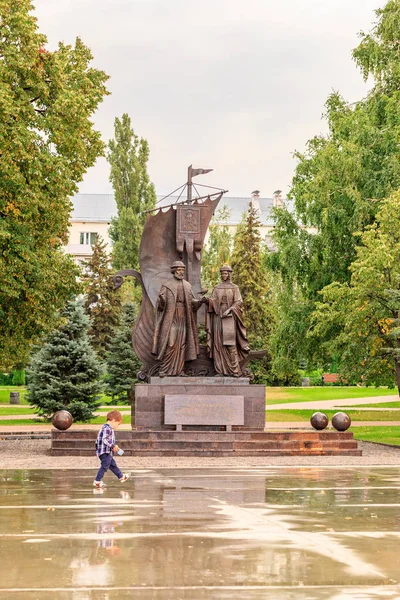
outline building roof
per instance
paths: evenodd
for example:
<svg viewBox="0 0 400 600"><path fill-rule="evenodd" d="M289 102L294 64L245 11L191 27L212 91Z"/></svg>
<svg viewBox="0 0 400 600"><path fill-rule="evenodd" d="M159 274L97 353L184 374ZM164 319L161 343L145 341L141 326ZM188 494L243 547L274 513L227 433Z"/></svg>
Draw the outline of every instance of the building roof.
<svg viewBox="0 0 400 600"><path fill-rule="evenodd" d="M73 206L71 217L71 221L88 222L110 222L112 217L117 216L117 209L113 194L77 194L71 199Z"/></svg>
<svg viewBox="0 0 400 600"><path fill-rule="evenodd" d="M72 221L83 222L110 222L112 217L117 216L117 209L113 194L76 194L72 199L73 208L71 218ZM223 196L217 208L219 209L226 205L231 213L227 224L236 225L241 221L243 213L247 211L251 198ZM274 225L271 216L271 211L273 207L273 198L260 198L254 200L255 205L259 204L260 212L260 219L263 225ZM160 206L172 204L177 200L177 197L171 196L160 202ZM157 199L160 201L162 197L158 195Z"/></svg>

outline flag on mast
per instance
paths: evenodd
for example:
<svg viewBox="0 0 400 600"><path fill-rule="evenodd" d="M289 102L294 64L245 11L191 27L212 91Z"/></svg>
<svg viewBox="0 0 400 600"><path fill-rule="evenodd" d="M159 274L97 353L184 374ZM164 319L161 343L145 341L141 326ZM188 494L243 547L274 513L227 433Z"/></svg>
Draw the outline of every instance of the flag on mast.
<svg viewBox="0 0 400 600"><path fill-rule="evenodd" d="M192 177L202 174L205 174L210 172L214 170L212 169L207 169L199 168L193 169L192 167L191 172Z"/></svg>

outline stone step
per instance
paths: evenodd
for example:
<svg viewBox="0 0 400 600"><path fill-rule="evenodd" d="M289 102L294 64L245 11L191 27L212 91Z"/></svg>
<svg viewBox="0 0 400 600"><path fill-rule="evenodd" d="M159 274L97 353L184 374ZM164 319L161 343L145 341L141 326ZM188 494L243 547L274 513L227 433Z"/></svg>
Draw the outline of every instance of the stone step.
<svg viewBox="0 0 400 600"><path fill-rule="evenodd" d="M117 437L122 447L122 442L128 440L136 441L153 440L183 440L188 442L197 441L218 441L251 440L275 441L282 440L308 440L312 441L316 439L327 440L336 440L353 439L353 432L347 432L326 431L318 432L313 430L295 431L260 431L256 432L248 431L219 432L211 431L164 431L119 431ZM96 440L97 435L97 431L93 430L69 430L63 432L52 430L52 439L57 440L75 439L86 440Z"/></svg>
<svg viewBox="0 0 400 600"><path fill-rule="evenodd" d="M339 448L357 449L357 442L354 440L331 441L311 440L307 441L295 440L271 441L204 441L164 440L138 441L127 441L121 445L125 453L129 451L133 453L140 450L173 450L177 449L198 451L201 450L229 451L253 449L257 450L272 449L290 449L302 451L306 449L323 448ZM85 440L72 440L65 442L58 440L53 440L52 448L67 448L71 449L75 448L86 449L94 451L94 442Z"/></svg>
<svg viewBox="0 0 400 600"><path fill-rule="evenodd" d="M310 430L303 431L259 432L245 431L241 432L167 431L163 430L146 432L128 431L118 432L118 442L124 450L126 456L219 456L302 455L361 455L352 432L316 431ZM52 431L52 455L74 455L89 456L94 454L95 448L96 430L62 431Z"/></svg>
<svg viewBox="0 0 400 600"><path fill-rule="evenodd" d="M159 456L184 456L211 457L270 456L297 456L301 455L306 456L361 456L363 451L354 449L313 449L302 452L298 450L289 449L269 450L248 450L226 451L213 451L207 450L199 451L194 454L193 451L181 450L166 450L162 452L154 450L142 450L132 453L126 452L124 456ZM92 451L85 449L74 448L73 451L64 448L52 449L52 456L94 456Z"/></svg>
<svg viewBox="0 0 400 600"><path fill-rule="evenodd" d="M51 435L50 432L46 433L35 433L31 434L31 433L16 434L10 433L4 434L0 432L0 441L5 440L21 440L44 439L51 439Z"/></svg>

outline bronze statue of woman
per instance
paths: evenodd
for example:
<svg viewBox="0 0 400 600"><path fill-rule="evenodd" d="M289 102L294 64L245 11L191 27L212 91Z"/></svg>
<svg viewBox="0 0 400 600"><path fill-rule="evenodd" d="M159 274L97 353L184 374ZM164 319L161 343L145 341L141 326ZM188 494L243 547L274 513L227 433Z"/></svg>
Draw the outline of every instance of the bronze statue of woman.
<svg viewBox="0 0 400 600"><path fill-rule="evenodd" d="M246 334L246 329L243 322L242 299L238 286L231 282L232 268L228 265L223 265L220 270L222 281L214 289L210 297L206 301L208 305L207 320L207 332L208 338L207 343L209 356L213 359L216 372L220 375L237 377L241 376L240 364L250 350Z"/></svg>

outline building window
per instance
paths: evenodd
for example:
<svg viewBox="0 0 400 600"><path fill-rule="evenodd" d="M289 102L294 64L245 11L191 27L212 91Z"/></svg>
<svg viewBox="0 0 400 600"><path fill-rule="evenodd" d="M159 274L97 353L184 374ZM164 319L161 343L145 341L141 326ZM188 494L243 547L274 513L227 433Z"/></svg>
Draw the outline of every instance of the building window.
<svg viewBox="0 0 400 600"><path fill-rule="evenodd" d="M80 244L83 245L92 245L95 243L97 236L97 232L81 232L80 235Z"/></svg>

